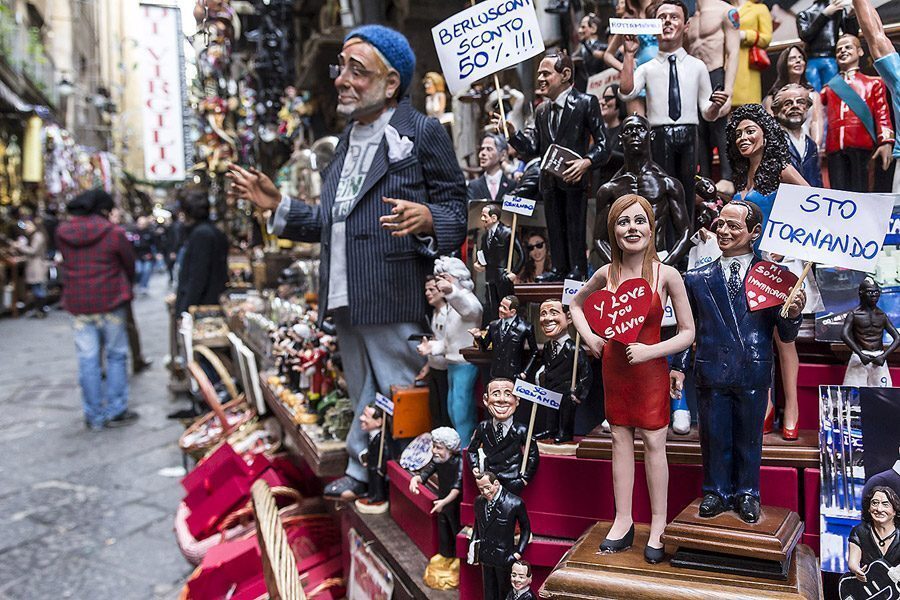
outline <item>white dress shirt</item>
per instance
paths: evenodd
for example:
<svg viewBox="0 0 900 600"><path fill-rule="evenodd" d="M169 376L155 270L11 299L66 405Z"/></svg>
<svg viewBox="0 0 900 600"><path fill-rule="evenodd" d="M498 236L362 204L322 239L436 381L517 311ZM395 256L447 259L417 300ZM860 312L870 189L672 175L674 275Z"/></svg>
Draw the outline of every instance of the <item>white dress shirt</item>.
<svg viewBox="0 0 900 600"><path fill-rule="evenodd" d="M688 55L684 48L679 48L675 53L658 52L656 57L638 67L634 73L634 89L630 94L624 95L620 93L620 98L626 101L636 99L642 91L646 88L647 116L651 127L670 125L698 125L700 116L713 104L709 98L712 92L709 74L705 64L698 58ZM670 54L675 54L681 102L681 116L676 122L669 117L669 71L670 67L668 58Z"/></svg>
<svg viewBox="0 0 900 600"><path fill-rule="evenodd" d="M753 253L748 253L743 255L728 257L722 256L720 259L720 264L724 274L726 282L728 281L731 275L731 263L736 262L740 265L739 276L742 282L744 280L748 269L754 257Z"/></svg>
<svg viewBox="0 0 900 600"><path fill-rule="evenodd" d="M496 173L492 175L488 173L483 174L492 200L497 198L497 194L499 190L501 179L503 175L502 169L498 169Z"/></svg>
<svg viewBox="0 0 900 600"><path fill-rule="evenodd" d="M510 417L502 421L498 421L496 418L492 418L492 428L496 431L498 423L501 425L502 430L502 434L501 439L505 437L509 432L513 423L513 417Z"/></svg>

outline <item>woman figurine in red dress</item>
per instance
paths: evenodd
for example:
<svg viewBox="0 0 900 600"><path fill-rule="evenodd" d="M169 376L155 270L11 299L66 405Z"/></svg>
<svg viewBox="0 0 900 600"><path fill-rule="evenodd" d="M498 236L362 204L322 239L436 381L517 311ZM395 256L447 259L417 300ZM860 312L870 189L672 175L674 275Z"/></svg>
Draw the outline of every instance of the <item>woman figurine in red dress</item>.
<svg viewBox="0 0 900 600"><path fill-rule="evenodd" d="M666 447L670 394L679 394L680 390L670 390L667 356L681 351L690 346L694 338L694 321L682 278L676 269L661 263L654 246L655 219L651 204L641 196L630 194L617 199L611 206L608 219L608 230L613 262L600 268L573 299L571 310L574 324L593 355L602 358L602 367L606 416L612 431L612 461L616 518L600 549L605 552L618 552L631 547L634 536L632 498L634 482L634 440L636 431L644 441L644 461L652 513L649 541L644 553L646 562L657 563L664 559L664 549L660 539L666 524L668 475ZM589 295L602 288L614 292L622 283L635 278L643 278L653 291L651 305L636 342L627 345L615 340L608 341L592 331L585 316L583 306ZM677 335L660 342L660 327L667 298L671 298L678 324Z"/></svg>

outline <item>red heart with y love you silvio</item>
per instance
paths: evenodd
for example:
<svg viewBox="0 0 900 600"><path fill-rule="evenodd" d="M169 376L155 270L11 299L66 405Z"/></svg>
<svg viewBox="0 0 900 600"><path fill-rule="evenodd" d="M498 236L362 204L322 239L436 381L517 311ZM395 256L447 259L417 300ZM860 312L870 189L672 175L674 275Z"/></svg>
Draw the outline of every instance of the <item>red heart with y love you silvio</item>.
<svg viewBox="0 0 900 600"><path fill-rule="evenodd" d="M613 339L625 344L635 343L646 319L652 300L652 294L649 284L642 278L634 278L622 282L615 292L604 290L598 290L589 295L585 302L583 310L589 325L596 334L608 340Z"/></svg>
<svg viewBox="0 0 900 600"><path fill-rule="evenodd" d="M759 261L753 265L748 273L746 281L745 292L750 310L755 311L784 304L792 289L798 281L798 277L784 267L768 261Z"/></svg>

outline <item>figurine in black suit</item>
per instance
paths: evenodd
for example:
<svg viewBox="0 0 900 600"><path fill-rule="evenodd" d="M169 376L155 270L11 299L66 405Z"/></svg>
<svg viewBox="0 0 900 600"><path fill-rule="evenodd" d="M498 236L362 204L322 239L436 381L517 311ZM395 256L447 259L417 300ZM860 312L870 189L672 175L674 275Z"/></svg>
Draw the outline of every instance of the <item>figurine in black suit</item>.
<svg viewBox="0 0 900 600"><path fill-rule="evenodd" d="M535 437L539 439L554 436L554 443L564 443L573 440L576 405L585 400L590 389L592 374L588 360L585 353L579 353L576 386L572 389L572 368L575 357L575 343L568 334L568 328L571 323L571 317L567 309L558 298L544 301L540 306L540 321L541 327L548 340L544 345L542 351L534 354L522 377L563 396L558 411L544 406L538 406L538 433Z"/></svg>
<svg viewBox="0 0 900 600"><path fill-rule="evenodd" d="M585 233L586 223L588 172L603 165L610 158L605 127L598 100L595 96L579 92L572 86L574 69L571 57L563 53L547 55L541 62L538 70L536 95L545 97L548 101L536 108L534 125L518 132L507 122L507 127L511 137L509 143L526 159L544 155L551 144L557 144L579 154L583 158L570 161L562 179L543 172L540 179L540 193L544 201L551 253L554 258L554 269L542 276L539 281L560 281L564 278L583 280L587 274ZM495 112L492 119L499 132L502 127Z"/></svg>
<svg viewBox="0 0 900 600"><path fill-rule="evenodd" d="M515 186L515 182L503 172L502 165L507 156L508 144L505 138L496 134L486 134L482 140L478 155L479 165L484 171L482 175L468 183L467 190L467 197L469 202L477 200L486 200L501 203L505 195L512 192Z"/></svg>
<svg viewBox="0 0 900 600"><path fill-rule="evenodd" d="M493 379L488 385L483 400L492 417L479 423L466 450L468 460L474 476L479 479L484 471L490 471L498 477L504 488L516 494L520 494L526 485L533 477L538 466L539 458L537 444L533 443L529 446L529 451L524 474L521 473L521 466L528 433L526 425L513 421L513 415L519 403L518 397L513 394L514 382L508 379ZM479 456L479 449L483 452L484 458L482 466Z"/></svg>
<svg viewBox="0 0 900 600"><path fill-rule="evenodd" d="M529 562L520 559L514 562L511 568L510 582L512 588L507 595L505 600L536 600L534 595L530 588L532 580L532 568Z"/></svg>
<svg viewBox="0 0 900 600"><path fill-rule="evenodd" d="M511 589L510 577L512 564L522 557L531 535L530 524L526 508L520 497L501 487L498 477L490 471L485 471L476 481L480 494L474 501L475 523L473 537L475 548L475 557L482 567L483 593L483 600L504 600ZM517 523L520 531L519 542L514 542Z"/></svg>
<svg viewBox="0 0 900 600"><path fill-rule="evenodd" d="M456 557L455 547L456 535L460 529L459 507L461 498L462 480L462 458L460 454L460 439L456 430L450 427L440 427L432 430L432 460L410 480L409 488L412 493L419 494L419 485L436 473L438 481L437 497L430 514L438 513L439 556L452 559Z"/></svg>
<svg viewBox="0 0 900 600"><path fill-rule="evenodd" d="M361 464L365 465L368 476L368 488L366 497L356 500L357 509L368 514L378 514L386 512L389 508L386 469L386 464L389 458L390 440L386 439L382 447L382 427L386 416L383 410L373 402L368 404L360 417L361 430L368 435L368 443L366 452L359 457Z"/></svg>
<svg viewBox="0 0 900 600"><path fill-rule="evenodd" d="M476 271L485 273L487 293L484 305L484 323L489 323L498 317L498 309L501 299L513 293L513 285L510 279L510 273L518 273L524 262L524 255L518 238L514 243L514 260L511 271L506 269L512 234L511 228L500 221L501 209L498 204L489 204L482 209L481 221L485 231L482 237L480 247L485 263L475 260L474 267Z"/></svg>
<svg viewBox="0 0 900 600"><path fill-rule="evenodd" d="M493 355L490 370L491 379L502 378L513 380L522 373L530 358L538 350L533 326L517 315L519 303L515 296L505 296L499 304L499 319L491 321L485 333L475 328L469 330L477 346L483 351L492 351Z"/></svg>

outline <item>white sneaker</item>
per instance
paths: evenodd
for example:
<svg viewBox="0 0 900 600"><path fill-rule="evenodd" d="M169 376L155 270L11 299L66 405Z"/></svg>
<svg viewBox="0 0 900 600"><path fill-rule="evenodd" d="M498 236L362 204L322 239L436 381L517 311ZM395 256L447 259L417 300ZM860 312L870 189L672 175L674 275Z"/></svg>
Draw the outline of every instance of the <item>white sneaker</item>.
<svg viewBox="0 0 900 600"><path fill-rule="evenodd" d="M673 412L672 425L673 430L676 434L685 435L689 433L691 428L691 416L689 410L681 409L683 410L677 410Z"/></svg>
<svg viewBox="0 0 900 600"><path fill-rule="evenodd" d="M601 425L602 431L606 433L610 433L611 432L611 428L609 423L608 420L604 420Z"/></svg>

